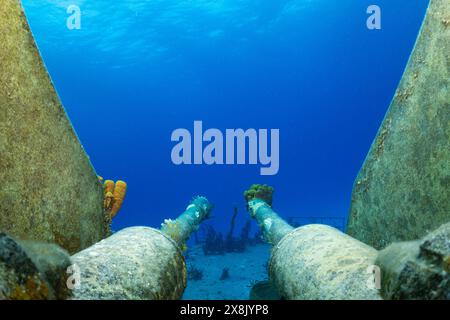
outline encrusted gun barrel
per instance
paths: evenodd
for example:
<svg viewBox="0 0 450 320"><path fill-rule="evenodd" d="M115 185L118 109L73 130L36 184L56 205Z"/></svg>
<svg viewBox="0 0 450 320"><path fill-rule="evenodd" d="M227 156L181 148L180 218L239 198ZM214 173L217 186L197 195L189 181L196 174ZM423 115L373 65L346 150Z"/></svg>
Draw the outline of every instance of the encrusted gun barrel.
<svg viewBox="0 0 450 320"><path fill-rule="evenodd" d="M132 227L121 230L108 238L72 256L75 272L79 271L78 283L74 281L73 299L145 299L149 300L162 299L179 299L182 295L186 286L187 271L181 248L190 235L209 214L212 208L208 200L203 197L195 197L184 212L177 220L164 223L161 230L147 227Z"/></svg>
<svg viewBox="0 0 450 320"><path fill-rule="evenodd" d="M282 296L287 299L381 299L375 284L373 272L377 254L376 250L356 240L334 228L323 225L308 225L295 229L290 226L272 210L270 205L272 188L266 186L255 185L245 193L250 214L257 220L263 232L264 238L274 246L269 266L269 277ZM268 204L268 195L270 199Z"/></svg>
<svg viewBox="0 0 450 320"><path fill-rule="evenodd" d="M204 197L195 197L191 202L183 214L179 216L176 220L166 219L162 225L161 231L172 238L181 248L184 244L193 232L197 231L200 224L204 219L208 218L209 213L212 209L212 204Z"/></svg>
<svg viewBox="0 0 450 320"><path fill-rule="evenodd" d="M295 229L277 215L272 209L264 200L258 199L254 199L248 202L248 206L251 216L257 220L258 224L262 229L264 238L269 244L275 245L289 233Z"/></svg>

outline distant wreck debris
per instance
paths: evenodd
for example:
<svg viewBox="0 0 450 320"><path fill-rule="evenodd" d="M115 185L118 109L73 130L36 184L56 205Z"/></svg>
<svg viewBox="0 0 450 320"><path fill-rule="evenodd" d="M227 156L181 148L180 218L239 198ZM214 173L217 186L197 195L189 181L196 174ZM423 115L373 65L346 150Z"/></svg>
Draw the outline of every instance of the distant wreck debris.
<svg viewBox="0 0 450 320"><path fill-rule="evenodd" d="M238 212L237 207L234 207L232 217L231 217L229 230L225 239L223 237L222 233L215 230L211 225L207 226L205 239L202 244L202 248L205 255L220 255L232 252L244 252L249 245L253 245L260 242L259 239L259 234L256 234L254 239L250 237L251 226L251 222L249 219L243 227L239 236L237 237L234 236L235 222Z"/></svg>
<svg viewBox="0 0 450 320"><path fill-rule="evenodd" d="M224 243L223 236L220 232L218 232L210 225L208 225L206 231L206 236L204 241L202 245L202 247L204 255L221 255L225 253L225 247Z"/></svg>
<svg viewBox="0 0 450 320"><path fill-rule="evenodd" d="M350 235L378 249L384 248L392 242L417 239L450 220L450 26L450 6L448 0L431 0L430 4L413 52L398 89L381 127L354 185L348 231Z"/></svg>
<svg viewBox="0 0 450 320"><path fill-rule="evenodd" d="M78 139L59 99L40 56L19 1L10 1L0 0L0 32L2 39L0 49L0 197L0 231L18 238L57 243L72 254L99 241L107 236L104 224L103 197L102 187L90 162Z"/></svg>

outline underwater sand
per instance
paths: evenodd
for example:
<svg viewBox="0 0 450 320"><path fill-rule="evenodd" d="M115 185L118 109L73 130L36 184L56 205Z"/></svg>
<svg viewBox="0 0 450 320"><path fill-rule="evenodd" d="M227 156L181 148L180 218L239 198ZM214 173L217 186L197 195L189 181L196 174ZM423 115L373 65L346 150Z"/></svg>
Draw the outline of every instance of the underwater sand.
<svg viewBox="0 0 450 320"><path fill-rule="evenodd" d="M199 269L203 271L203 278L197 281L189 280L182 299L186 300L209 299L209 300L222 299L226 300L231 299L240 300L249 299L250 288L251 281L259 281L267 279L266 263L270 255L270 246L266 244L258 244L253 246L249 246L244 253L227 253L223 255L215 255L205 256L200 245L194 246L187 250L187 255L186 262L188 266L192 264ZM220 280L223 268L229 268L230 277L226 280Z"/></svg>

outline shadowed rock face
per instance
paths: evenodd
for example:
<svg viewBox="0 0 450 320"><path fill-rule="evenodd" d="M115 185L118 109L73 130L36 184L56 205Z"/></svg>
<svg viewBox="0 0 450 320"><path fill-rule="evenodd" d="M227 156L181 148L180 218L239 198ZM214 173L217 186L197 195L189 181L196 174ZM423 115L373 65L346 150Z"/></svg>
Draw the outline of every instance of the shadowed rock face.
<svg viewBox="0 0 450 320"><path fill-rule="evenodd" d="M54 89L35 44L19 1L0 0L0 32L1 36L0 55L0 230L20 239L29 239L56 243L72 253L79 251L104 238L105 232L102 204L102 188L88 158L79 142Z"/></svg>
<svg viewBox="0 0 450 320"><path fill-rule="evenodd" d="M450 220L450 8L448 0L431 0L422 29L404 75L391 105L363 166L355 182L348 228L348 234L378 249L382 248L395 241L418 239L442 224Z"/></svg>

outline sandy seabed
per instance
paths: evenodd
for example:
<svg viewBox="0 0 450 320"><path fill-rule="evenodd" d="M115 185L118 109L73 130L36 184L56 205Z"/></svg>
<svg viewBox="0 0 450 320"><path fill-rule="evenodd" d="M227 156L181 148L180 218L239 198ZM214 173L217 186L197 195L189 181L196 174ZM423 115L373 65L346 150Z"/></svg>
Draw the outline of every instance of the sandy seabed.
<svg viewBox="0 0 450 320"><path fill-rule="evenodd" d="M253 246L249 246L244 253L228 253L221 255L216 255L204 256L201 246L194 246L187 250L187 255L186 262L188 266L192 265L204 272L201 280L188 280L188 284L183 296L183 300L242 300L249 299L249 295L252 282L266 280L268 276L267 273L266 264L270 256L270 246L266 244L258 244ZM220 280L221 275L224 268L229 268L229 278L225 280Z"/></svg>

